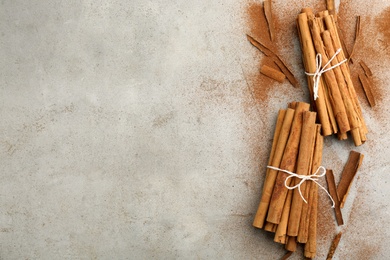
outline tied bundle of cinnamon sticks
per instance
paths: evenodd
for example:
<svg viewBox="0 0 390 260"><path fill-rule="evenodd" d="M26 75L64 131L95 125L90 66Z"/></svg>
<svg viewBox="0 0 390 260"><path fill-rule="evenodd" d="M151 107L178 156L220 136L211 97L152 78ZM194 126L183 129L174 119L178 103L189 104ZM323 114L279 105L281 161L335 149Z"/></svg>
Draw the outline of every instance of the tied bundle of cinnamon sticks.
<svg viewBox="0 0 390 260"><path fill-rule="evenodd" d="M308 76L308 85L312 104L318 114L318 119L322 126L322 134L325 136L336 134L340 140L344 140L348 138L349 131L356 146L363 144L366 140L367 128L362 113L359 101L352 82L348 62L342 62L347 59L343 51L334 16L327 11L319 12L315 16L310 8L304 8L297 18L297 26L303 55L303 61L306 73L313 74L317 71L316 55L320 54L322 58L322 62L321 67L330 61L328 68L335 66L334 68L327 71L319 78L318 87L318 98L314 99L314 94L313 90L314 84L313 76ZM336 50L341 50L337 55Z"/></svg>
<svg viewBox="0 0 390 260"><path fill-rule="evenodd" d="M254 221L253 226L267 230L275 233L274 241L285 245L287 251L295 251L298 243L305 243L305 256L309 258L314 258L316 251L317 213L318 207L318 188L317 184L310 180L306 180L300 185L301 195L298 189L288 189L287 186L291 187L300 183L301 179L294 177L283 171L268 168L266 174L262 195ZM292 102L286 110L279 110L270 157L268 165L283 170L295 173L301 175L314 175L321 165L323 145L323 137L320 133L321 126L315 123L316 117L316 112L309 112L309 103L297 102ZM308 202L304 203L303 197Z"/></svg>

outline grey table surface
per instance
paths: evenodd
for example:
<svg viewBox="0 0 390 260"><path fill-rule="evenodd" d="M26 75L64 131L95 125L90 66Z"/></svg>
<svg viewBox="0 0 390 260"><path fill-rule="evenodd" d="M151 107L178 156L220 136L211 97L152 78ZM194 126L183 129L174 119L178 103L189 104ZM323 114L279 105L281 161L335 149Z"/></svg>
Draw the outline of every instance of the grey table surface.
<svg viewBox="0 0 390 260"><path fill-rule="evenodd" d="M287 56L294 72L298 73L302 89L294 89L287 82L280 84L265 101L253 100L244 73L255 73L262 56L245 39L248 1L184 1L180 0L128 1L66 1L52 0L32 1L1 1L0 16L0 83L0 148L2 171L0 175L0 259L279 259L284 253L283 248L272 241L272 236L251 226L259 199L277 111L293 100L309 101L301 65L298 39L285 45L293 45L292 50L280 50ZM382 98L374 110L361 102L370 132L367 143L356 149L350 141L338 142L335 138L325 139L324 164L340 173L351 149L365 153L365 158L343 212L347 223L342 227L335 227L318 242L318 259L324 259L332 238L338 230L344 233L334 259L388 259L390 213L389 208L389 96L389 55L371 62L377 84L382 92ZM357 12L374 18L390 6L390 2L356 0ZM304 6L315 5L316 1L273 1L279 13L297 13ZM326 205L324 211L334 224L331 209ZM373 41L378 50L388 53L378 41ZM296 253L291 259L302 259L301 253ZM376 32L375 37L383 40L382 32Z"/></svg>

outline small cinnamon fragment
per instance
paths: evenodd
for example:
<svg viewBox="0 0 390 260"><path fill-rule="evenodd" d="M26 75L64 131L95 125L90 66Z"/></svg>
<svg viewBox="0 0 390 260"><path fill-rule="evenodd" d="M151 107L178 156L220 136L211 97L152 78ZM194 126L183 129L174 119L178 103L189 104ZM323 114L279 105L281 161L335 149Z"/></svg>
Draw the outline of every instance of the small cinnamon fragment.
<svg viewBox="0 0 390 260"><path fill-rule="evenodd" d="M337 192L340 200L340 207L343 208L344 206L345 201L350 189L353 179L361 165L364 157L364 155L355 151L351 151L347 162L344 168L342 173L340 182L337 188Z"/></svg>
<svg viewBox="0 0 390 260"><path fill-rule="evenodd" d="M299 86L298 80L295 77L289 68L287 67L285 62L277 55L270 49L263 44L256 40L252 37L248 35L247 34L247 38L251 44L266 55L266 56L271 57L276 64L286 76L289 81L294 87L298 88Z"/></svg>
<svg viewBox="0 0 390 260"><path fill-rule="evenodd" d="M373 76L373 74L371 70L370 69L363 60L360 60L359 64L360 64L364 71L367 76L369 77Z"/></svg>
<svg viewBox="0 0 390 260"><path fill-rule="evenodd" d="M372 85L369 79L365 74L359 73L358 76L364 90L365 94L370 106L373 107L377 104L376 103L374 95L372 93Z"/></svg>
<svg viewBox="0 0 390 260"><path fill-rule="evenodd" d="M333 240L327 256L326 260L331 260L333 258L335 251L336 250L341 238L342 232L339 232L335 237Z"/></svg>
<svg viewBox="0 0 390 260"><path fill-rule="evenodd" d="M283 82L286 77L284 74L277 70L266 65L263 65L260 70L260 72L266 76L275 80L281 83Z"/></svg>
<svg viewBox="0 0 390 260"><path fill-rule="evenodd" d="M335 181L333 171L329 169L327 169L326 172L326 179L328 187L329 192L332 198L335 203L335 208L334 206L335 212L335 214L337 223L339 226L344 224L340 207L340 202L337 194L337 190Z"/></svg>
<svg viewBox="0 0 390 260"><path fill-rule="evenodd" d="M282 260L286 260L294 253L292 251L288 251L281 259Z"/></svg>
<svg viewBox="0 0 390 260"><path fill-rule="evenodd" d="M264 12L268 25L269 32L270 34L270 38L273 43L274 39L274 25L272 15L272 1L270 0L265 0L263 3Z"/></svg>

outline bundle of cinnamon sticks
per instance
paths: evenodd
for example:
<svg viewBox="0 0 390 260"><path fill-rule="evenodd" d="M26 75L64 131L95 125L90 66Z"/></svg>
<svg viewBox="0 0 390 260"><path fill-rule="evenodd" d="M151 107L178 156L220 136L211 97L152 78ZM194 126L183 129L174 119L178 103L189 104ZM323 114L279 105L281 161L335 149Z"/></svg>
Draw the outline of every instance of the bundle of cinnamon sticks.
<svg viewBox="0 0 390 260"><path fill-rule="evenodd" d="M319 12L315 16L310 8L304 8L298 16L297 21L298 34L300 39L304 66L307 73L314 74L317 68L316 55L320 54L322 58L322 67L334 56L328 67L335 66L334 68L327 71L319 78L318 87L318 98L314 99L313 94L314 81L312 76L308 76L308 83L311 100L313 106L318 115L318 119L322 126L322 134L325 136L337 134L339 139L343 140L348 138L347 132L350 132L356 146L363 144L366 140L367 128L362 113L361 107L351 79L350 70L347 62L341 63L347 58L343 51L334 16L327 11ZM335 52L340 49L339 55Z"/></svg>
<svg viewBox="0 0 390 260"><path fill-rule="evenodd" d="M315 123L316 119L316 112L309 112L309 103L297 102L291 102L286 110L279 110L270 157L268 165L285 171L268 168L266 174L262 195L254 221L253 226L267 230L275 233L274 242L285 244L287 251L295 251L298 243L305 243L305 256L312 259L316 253L316 241L318 198L318 187L312 180L306 180L300 185L301 195L298 189L290 189L286 188L296 185L300 183L301 179L289 175L286 171L292 172L301 175L312 175L319 169L322 159L323 141L323 137L320 133L321 125Z"/></svg>

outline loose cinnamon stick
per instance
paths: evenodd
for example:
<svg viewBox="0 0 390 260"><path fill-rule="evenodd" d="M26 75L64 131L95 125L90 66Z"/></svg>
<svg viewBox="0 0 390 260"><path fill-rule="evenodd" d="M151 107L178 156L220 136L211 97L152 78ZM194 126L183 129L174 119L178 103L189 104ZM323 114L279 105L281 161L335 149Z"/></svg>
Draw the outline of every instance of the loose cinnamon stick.
<svg viewBox="0 0 390 260"><path fill-rule="evenodd" d="M359 73L358 76L364 90L365 94L370 106L373 107L377 104L376 103L374 95L373 96L371 89L372 91L372 85L369 79L365 74Z"/></svg>
<svg viewBox="0 0 390 260"><path fill-rule="evenodd" d="M340 207L343 208L344 206L345 201L350 189L353 179L361 165L364 157L364 155L355 151L351 151L347 162L345 166L341 175L341 179L337 189L338 196L340 200Z"/></svg>
<svg viewBox="0 0 390 260"><path fill-rule="evenodd" d="M338 197L336 185L333 173L333 171L329 169L327 169L326 174L326 179L328 187L328 190L331 196L335 203L335 207L334 207L336 219L337 223L339 226L344 224L340 207L340 202Z"/></svg>
<svg viewBox="0 0 390 260"><path fill-rule="evenodd" d="M264 185L261 199L259 204L258 209L253 222L253 226L260 228L262 228L266 217L272 193L277 175L277 171L268 168L266 178ZM287 142L289 136L292 123L295 112L295 110L291 109L287 109L284 117L282 126L280 130L279 136L278 140L274 139L274 142L276 142L275 151L272 157L272 162L268 164L275 167L279 167L281 162L282 158Z"/></svg>
<svg viewBox="0 0 390 260"><path fill-rule="evenodd" d="M287 240L287 228L290 211L292 199L293 191L289 189L286 199L282 214L282 216L279 224L278 224L274 239L275 242L283 244L286 244Z"/></svg>
<svg viewBox="0 0 390 260"><path fill-rule="evenodd" d="M270 38L273 43L274 40L274 25L272 15L272 1L270 0L265 0L263 3L264 12L267 22L270 35Z"/></svg>
<svg viewBox="0 0 390 260"><path fill-rule="evenodd" d="M294 171L298 154L298 150L302 126L302 115L304 111L308 111L310 106L308 103L298 102L294 115L293 123L292 124L290 133L280 166L279 168L285 170L290 171ZM269 211L267 217L267 221L272 223L279 224L281 217L288 190L285 186L285 181L287 177L287 173L281 172L279 171L275 182L269 207ZM286 184L289 185L291 181L291 177Z"/></svg>
<svg viewBox="0 0 390 260"><path fill-rule="evenodd" d="M312 40L308 23L308 16L305 12L298 15L297 23L303 56L303 61L306 72L310 73L314 73L316 70L316 65L315 58L316 54ZM318 93L319 97L314 101L318 116L320 121L322 125L322 131L325 136L331 135L333 132L330 123L327 109L324 97L324 92L322 82L320 80ZM313 87L314 83L312 78L308 76L308 83L310 95L312 100L313 94ZM307 12L311 11L307 9L303 10Z"/></svg>
<svg viewBox="0 0 390 260"><path fill-rule="evenodd" d="M284 74L277 70L270 67L266 65L263 65L260 70L260 72L266 76L279 82L282 83L286 77Z"/></svg>
<svg viewBox="0 0 390 260"><path fill-rule="evenodd" d="M310 258L314 258L316 254L316 250L317 224L318 200L318 186L313 184L311 191L312 200L310 216L309 222L310 222L308 233L308 239L304 249L304 256ZM318 131L317 133L313 159L312 174L321 166L322 159L323 141L323 137Z"/></svg>
<svg viewBox="0 0 390 260"><path fill-rule="evenodd" d="M350 54L348 59L349 61L352 57L354 53L355 47L358 39L360 35L361 26L360 25L360 16L357 16L356 26L355 33L355 38L353 46Z"/></svg>
<svg viewBox="0 0 390 260"><path fill-rule="evenodd" d="M364 71L366 75L366 76L370 77L374 75L373 74L371 70L370 69L363 60L360 60L359 64L360 64Z"/></svg>
<svg viewBox="0 0 390 260"><path fill-rule="evenodd" d="M341 238L342 232L339 232L334 238L333 240L327 256L326 260L331 260L333 257L338 245Z"/></svg>
<svg viewBox="0 0 390 260"><path fill-rule="evenodd" d="M267 47L252 37L248 35L247 36L247 37L251 44L261 51L262 52L267 56L271 57L275 63L281 70L283 73L287 78L292 85L298 89L299 85L298 81L293 74L286 64L280 57Z"/></svg>
<svg viewBox="0 0 390 260"><path fill-rule="evenodd" d="M312 153L312 148L314 145L316 130L315 120L316 118L316 113L307 111L303 113L302 130L299 147L299 152L297 164L297 168L296 173L300 175L309 175L310 164ZM301 197L298 189L294 189L289 219L287 234L290 236L298 236L299 226L301 217L303 200ZM301 190L304 195L306 191L306 182L301 183ZM297 185L301 180L297 178L293 178L293 185Z"/></svg>

